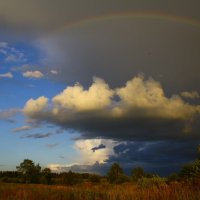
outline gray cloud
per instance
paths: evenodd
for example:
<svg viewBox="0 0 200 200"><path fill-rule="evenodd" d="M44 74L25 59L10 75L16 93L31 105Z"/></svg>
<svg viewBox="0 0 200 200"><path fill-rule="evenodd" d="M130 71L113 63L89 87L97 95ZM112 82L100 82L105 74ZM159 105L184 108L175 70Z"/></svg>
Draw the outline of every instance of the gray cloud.
<svg viewBox="0 0 200 200"><path fill-rule="evenodd" d="M47 138L53 135L56 135L53 133L36 133L32 134L26 134L20 137L23 138L29 138L38 139Z"/></svg>
<svg viewBox="0 0 200 200"><path fill-rule="evenodd" d="M87 0L83 1L79 0L75 2L72 0L67 1L63 0L53 1L55 0L45 0L41 1L37 0L9 0L5 1L0 1L0 24L3 29L7 31L10 27L24 31L25 30L30 32L34 30L36 34L39 31L48 31L56 28L70 22L93 16L97 16L102 15L106 13L119 12L128 12L141 10L156 11L170 12L173 14L187 15L195 17L199 16L199 12L198 8L199 2L191 1L188 7L188 1L185 0L181 2L181 7L178 0L173 1L173 3L165 2L161 2L158 0L154 0L152 3L147 0L134 1L128 0L124 2L117 0L108 0L110 1L102 0L101 2L96 0ZM36 16L35 11L38 11Z"/></svg>
<svg viewBox="0 0 200 200"><path fill-rule="evenodd" d="M161 141L157 142L130 142L122 143L114 147L115 155L110 157L107 161L109 163L118 162L122 164L130 172L131 167L141 166L145 168L145 170L152 172L157 173L164 175L171 173L176 172L186 163L190 162L197 158L197 147L199 143L198 141Z"/></svg>
<svg viewBox="0 0 200 200"><path fill-rule="evenodd" d="M74 164L70 165L51 164L50 163L48 167L53 171L58 172L66 172L70 170L74 172L81 173L95 173L105 175L108 170L110 166L110 164L101 164L97 162L95 164L89 165Z"/></svg>
<svg viewBox="0 0 200 200"><path fill-rule="evenodd" d="M58 143L54 143L50 144L46 144L46 147L50 148L50 149L55 147L59 145Z"/></svg>
<svg viewBox="0 0 200 200"><path fill-rule="evenodd" d="M26 131L33 129L33 127L29 126L25 125L27 126L23 126L13 129L13 132L17 132Z"/></svg>
<svg viewBox="0 0 200 200"><path fill-rule="evenodd" d="M71 170L77 172L91 172L95 173L106 174L111 165L115 162L119 163L123 168L126 174L130 175L131 170L135 167L139 166L143 167L145 171L156 174L164 175L168 175L172 173L178 172L183 165L196 159L197 155L197 151L198 141L167 141L147 142L143 142L124 142L117 144L114 148L114 155L112 155L107 159L105 163L98 163L98 160L95 164L87 165L77 164L73 164L69 166L62 165L56 164L58 165L52 165L56 171L67 171Z"/></svg>
<svg viewBox="0 0 200 200"><path fill-rule="evenodd" d="M15 122L14 121L12 118L18 114L18 113L22 111L19 109L14 108L12 109L4 110L0 110L0 120L2 120L7 121L13 123L11 122Z"/></svg>
<svg viewBox="0 0 200 200"><path fill-rule="evenodd" d="M36 1L32 0L26 1L25 0L13 1L9 0L5 2L0 2L1 19L0 24L6 32L6 36L13 33L16 35L11 38L20 37L15 31L8 31L11 29L18 30L23 35L34 35L34 43L39 48L43 49L47 55L43 62L44 67L41 71L45 73L55 70L59 72L56 76L50 73L48 75L49 78L57 81L67 82L69 85L78 81L86 87L91 83L91 77L95 75L103 78L113 87L119 86L136 74L143 72L149 76L153 76L161 81L166 89L167 94L178 93L184 90L188 91L193 90L200 92L198 83L200 71L198 65L199 61L200 41L199 26L195 26L194 23L189 24L185 18L193 19L198 21L200 18L198 7L199 2L194 1L190 1L189 7L187 1L182 1L180 7L180 2L175 0L173 3L156 0L150 3L148 0L136 1L129 0L125 3L121 1L111 0L102 2L89 0L83 1L66 1L62 0L56 1L50 0ZM156 18L146 17L126 17L119 17L127 14L133 14L137 12L147 14L152 13L159 16ZM164 19L158 15L166 15L177 16L182 17L182 22L171 19ZM95 20L95 17L110 15L115 13L117 17L110 19ZM39 70L39 68L32 66L28 70ZM86 19L94 19L87 22L82 22ZM37 15L34 14L37 9Z"/></svg>
<svg viewBox="0 0 200 200"><path fill-rule="evenodd" d="M145 18L125 18L117 18L106 20L95 21L82 25L81 23L74 27L67 27L51 34L47 37L40 40L42 48L49 53L47 65L52 67L57 66L57 70L61 72L56 76L52 77L54 80L66 82L73 85L77 81L87 87L91 82L91 76L96 76L101 77L113 87L121 85L127 80L138 73L143 72L148 76L153 76L161 81L166 89L168 94L177 93L184 90L195 90L200 91L199 85L197 85L200 73L198 52L200 51L200 41L199 28L189 24L180 23L168 20Z"/></svg>

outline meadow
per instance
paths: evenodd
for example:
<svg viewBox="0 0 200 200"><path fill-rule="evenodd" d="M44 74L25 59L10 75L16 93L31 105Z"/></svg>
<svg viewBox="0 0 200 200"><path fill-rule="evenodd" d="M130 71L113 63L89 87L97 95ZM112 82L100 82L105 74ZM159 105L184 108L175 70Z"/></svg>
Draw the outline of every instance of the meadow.
<svg viewBox="0 0 200 200"><path fill-rule="evenodd" d="M72 186L66 186L35 184L27 184L5 183L0 183L0 200L200 200L200 189L199 184L192 184L188 182L176 182L152 184L140 185L133 182L116 185L115 184L103 183L96 184L87 182Z"/></svg>

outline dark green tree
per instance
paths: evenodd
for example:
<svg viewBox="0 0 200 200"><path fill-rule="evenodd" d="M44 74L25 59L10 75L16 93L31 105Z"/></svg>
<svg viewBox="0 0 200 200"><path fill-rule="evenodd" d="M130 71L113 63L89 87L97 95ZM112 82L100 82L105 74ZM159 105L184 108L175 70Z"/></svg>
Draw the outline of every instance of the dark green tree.
<svg viewBox="0 0 200 200"><path fill-rule="evenodd" d="M118 184L124 182L128 181L127 180L127 178L124 174L123 170L118 163L114 163L109 170L107 174L107 179L110 183L114 184Z"/></svg>
<svg viewBox="0 0 200 200"><path fill-rule="evenodd" d="M20 165L16 167L18 172L19 172L22 180L22 182L27 183L38 183L39 181L41 168L39 164L35 165L33 161L28 159L24 159L24 160Z"/></svg>
<svg viewBox="0 0 200 200"><path fill-rule="evenodd" d="M48 168L44 168L41 173L42 177L42 183L47 184L51 184L52 182L52 177L51 170Z"/></svg>
<svg viewBox="0 0 200 200"><path fill-rule="evenodd" d="M191 179L200 178L200 160L197 160L193 162L182 167L182 168L179 175L180 175L181 178L186 178Z"/></svg>
<svg viewBox="0 0 200 200"><path fill-rule="evenodd" d="M69 172L65 172L61 174L62 183L66 185L74 185L80 182L80 178L79 178L78 174L75 173L70 170Z"/></svg>
<svg viewBox="0 0 200 200"><path fill-rule="evenodd" d="M137 181L142 178L147 176L147 175L144 171L142 167L137 167L133 168L131 172L131 177L132 175L133 180Z"/></svg>
<svg viewBox="0 0 200 200"><path fill-rule="evenodd" d="M100 183L101 179L101 176L100 176L96 174L91 174L89 180L93 183Z"/></svg>

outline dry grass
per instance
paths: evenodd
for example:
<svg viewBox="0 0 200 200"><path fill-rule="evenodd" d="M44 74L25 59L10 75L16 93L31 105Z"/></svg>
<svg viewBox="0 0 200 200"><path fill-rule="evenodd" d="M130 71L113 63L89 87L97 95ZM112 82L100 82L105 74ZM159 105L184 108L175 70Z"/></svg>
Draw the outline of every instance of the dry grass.
<svg viewBox="0 0 200 200"><path fill-rule="evenodd" d="M80 185L72 186L57 186L35 185L11 184L0 183L0 200L200 200L200 190L199 186L191 185L187 183L175 183L155 185L144 187L138 186L134 183L130 183L119 185L112 185L104 183L98 185L94 185L90 183L85 183Z"/></svg>

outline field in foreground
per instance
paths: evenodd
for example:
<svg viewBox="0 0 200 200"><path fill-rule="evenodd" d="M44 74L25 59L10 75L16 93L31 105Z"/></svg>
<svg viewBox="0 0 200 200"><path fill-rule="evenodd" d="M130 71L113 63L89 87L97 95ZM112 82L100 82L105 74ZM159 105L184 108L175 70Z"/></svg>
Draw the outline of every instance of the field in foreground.
<svg viewBox="0 0 200 200"><path fill-rule="evenodd" d="M114 185L106 184L94 185L89 183L85 183L80 185L72 186L56 186L36 185L14 184L10 184L0 183L0 200L145 200L149 199L154 200L171 200L175 199L180 200L200 200L200 189L194 185L183 183L175 183L156 185L145 187L138 186L133 183L124 184L120 185Z"/></svg>

